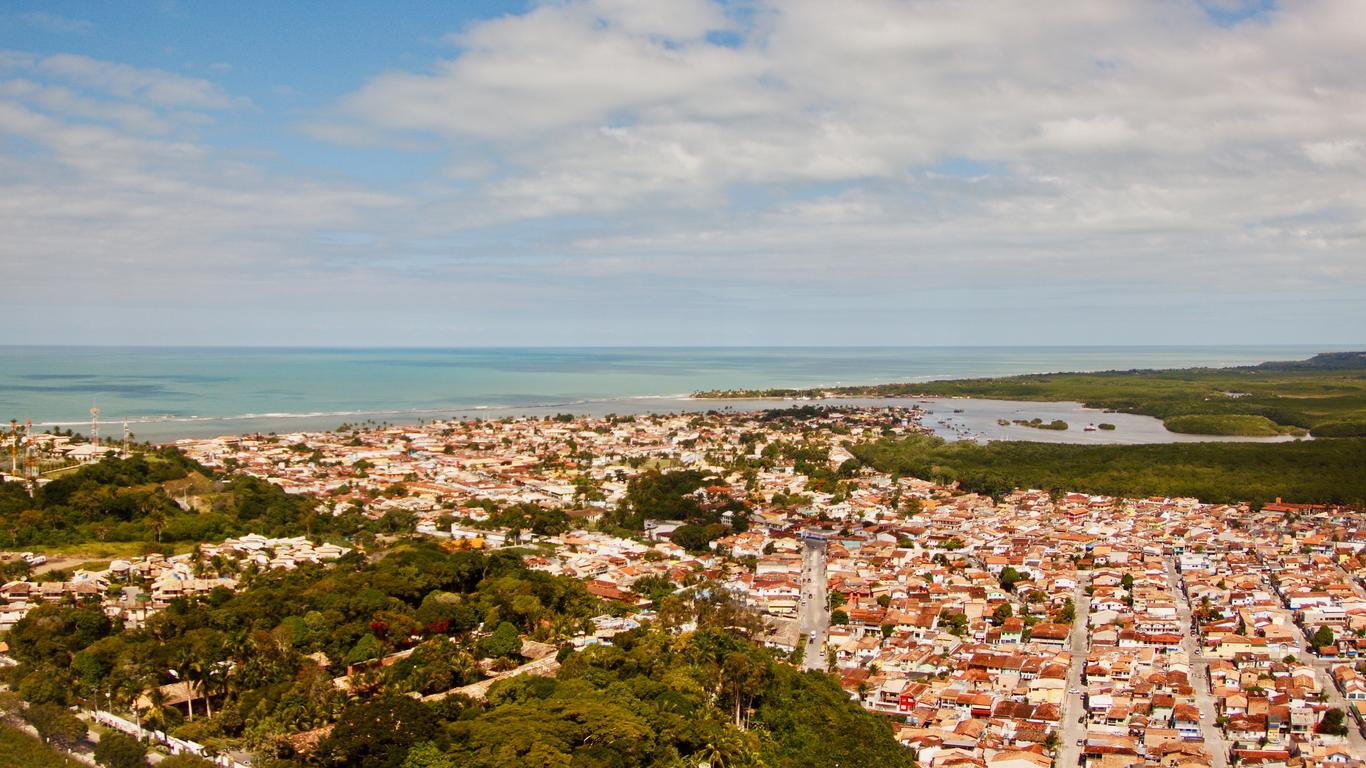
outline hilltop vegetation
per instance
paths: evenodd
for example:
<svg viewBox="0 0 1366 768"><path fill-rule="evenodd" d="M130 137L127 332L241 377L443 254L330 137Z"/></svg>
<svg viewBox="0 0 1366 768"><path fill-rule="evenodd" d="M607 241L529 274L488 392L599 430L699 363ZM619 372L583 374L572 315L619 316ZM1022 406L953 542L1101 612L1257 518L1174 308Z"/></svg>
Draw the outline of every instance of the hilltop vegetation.
<svg viewBox="0 0 1366 768"><path fill-rule="evenodd" d="M1037 374L1007 377L799 390L721 391L698 393L703 397L818 397L824 394L876 397L938 395L1033 401L1079 401L1090 407L1167 419L1190 416L1233 416L1247 430L1252 422L1248 417L1262 417L1281 431L1288 427L1309 430L1316 437L1366 436L1366 352L1320 354L1306 361L1277 362L1245 367ZM1228 421L1175 422L1185 429L1230 429ZM1224 431L1202 432L1198 434L1243 434Z"/></svg>
<svg viewBox="0 0 1366 768"><path fill-rule="evenodd" d="M94 542L137 542L154 551L172 543L211 541L252 532L273 536L308 534L352 536L367 530L387 530L398 526L366 519L356 511L338 516L319 515L316 497L285 493L278 485L246 475L218 476L170 447L125 458L110 457L75 470L43 486L32 498L20 483L0 483L0 546L11 549L53 547Z"/></svg>
<svg viewBox="0 0 1366 768"><path fill-rule="evenodd" d="M30 736L9 725L0 723L0 768L84 768L82 764L50 748L37 739Z"/></svg>
<svg viewBox="0 0 1366 768"><path fill-rule="evenodd" d="M695 623L697 631L675 635L651 627L616 636L612 645L559 651L563 665L555 678L520 677L494 684L484 704L456 695L428 704L410 696L447 691L520 663L521 636L557 644L591 626L585 619L608 610L575 579L528 570L515 553L447 552L430 542L407 542L370 561L354 552L330 567L311 566L247 576L243 591L177 601L136 630L109 621L97 605L47 605L33 610L6 637L20 665L0 673L32 705L60 708L100 698L121 709L145 693L143 722L216 748L243 746L264 751L266 765L395 768L403 766L675 766L707 760L718 766L911 766L910 752L895 744L889 725L852 703L831 677L801 673L743 635L757 630L757 620L716 589L663 597L659 615L666 626ZM191 717L152 693L177 679L173 669L209 694L190 703ZM337 724L313 751L299 750L291 735ZM359 670L348 693L332 683L350 666ZM396 663L380 666L375 660L398 651L411 652Z"/></svg>
<svg viewBox="0 0 1366 768"><path fill-rule="evenodd" d="M850 450L864 464L883 471L949 482L956 480L966 489L999 496L1016 487L1082 491L1120 496L1193 496L1207 502L1250 501L1257 505L1281 497L1288 501L1358 503L1366 499L1366 475L1361 472L1366 440L1355 439L1274 443L1186 443L1139 445L1077 445L1003 441L981 445L970 442L947 443L936 437L916 436L897 440L885 439L853 446Z"/></svg>

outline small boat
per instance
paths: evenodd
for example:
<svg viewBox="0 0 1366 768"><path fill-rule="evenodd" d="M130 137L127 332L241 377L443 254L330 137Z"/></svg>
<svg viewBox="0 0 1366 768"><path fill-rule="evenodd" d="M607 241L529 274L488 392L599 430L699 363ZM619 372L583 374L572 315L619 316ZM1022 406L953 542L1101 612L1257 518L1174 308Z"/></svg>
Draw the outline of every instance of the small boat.
<svg viewBox="0 0 1366 768"><path fill-rule="evenodd" d="M1093 432L1098 430L1097 426L1093 424L1088 424L1084 426L1083 431L1088 432Z"/></svg>

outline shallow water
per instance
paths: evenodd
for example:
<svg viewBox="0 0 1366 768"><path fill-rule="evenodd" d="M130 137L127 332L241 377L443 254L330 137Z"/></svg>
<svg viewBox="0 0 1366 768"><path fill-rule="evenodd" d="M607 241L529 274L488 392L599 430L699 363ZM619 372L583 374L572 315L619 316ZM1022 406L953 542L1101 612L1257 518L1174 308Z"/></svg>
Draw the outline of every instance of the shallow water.
<svg viewBox="0 0 1366 768"><path fill-rule="evenodd" d="M761 402L689 401L685 394L702 389L834 386L1065 371L1237 365L1276 359L1300 359L1328 349L1301 347L1132 347L706 348L389 349L22 347L0 347L0 420L31 418L38 430L59 426L89 432L89 408L99 406L102 435L120 437L125 418L135 439L159 441L231 433L333 429L341 423L368 420L407 423L442 416L483 416L569 412L594 415L772 406ZM1079 432L1088 419L1059 404L1024 404L1023 419L1055 412L1077 428L1063 434L1014 426L999 435L991 405L973 406L961 419L973 432L1033 440L1093 441L1097 434ZM1109 441L1187 440L1150 425L1131 424L1103 437Z"/></svg>

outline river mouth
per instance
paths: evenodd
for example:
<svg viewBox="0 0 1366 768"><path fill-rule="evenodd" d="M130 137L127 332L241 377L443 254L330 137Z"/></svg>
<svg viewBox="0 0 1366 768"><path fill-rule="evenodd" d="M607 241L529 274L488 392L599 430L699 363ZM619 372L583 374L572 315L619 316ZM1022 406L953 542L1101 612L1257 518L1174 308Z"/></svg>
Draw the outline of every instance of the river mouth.
<svg viewBox="0 0 1366 768"><path fill-rule="evenodd" d="M1282 442L1310 438L1287 435L1263 437L1188 434L1168 431L1160 419L1144 415L1110 412L1086 407L1083 403L997 400L973 398L920 398L896 400L916 403L924 412L921 424L947 440L974 440L979 442L1005 440L1076 444L1138 444L1200 442ZM1067 422L1067 430L1057 430L1017 424L1036 419L1045 425L1055 421ZM1099 428L1100 424L1114 425L1113 431Z"/></svg>

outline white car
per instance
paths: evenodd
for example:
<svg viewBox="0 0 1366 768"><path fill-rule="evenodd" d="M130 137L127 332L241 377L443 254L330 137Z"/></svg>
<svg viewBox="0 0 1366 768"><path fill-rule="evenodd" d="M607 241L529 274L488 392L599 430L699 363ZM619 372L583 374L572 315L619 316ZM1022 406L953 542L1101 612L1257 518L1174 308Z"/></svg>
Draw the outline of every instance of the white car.
<svg viewBox="0 0 1366 768"><path fill-rule="evenodd" d="M1080 690L1076 688L1069 688L1068 693L1072 695L1076 695L1080 694Z"/></svg>

